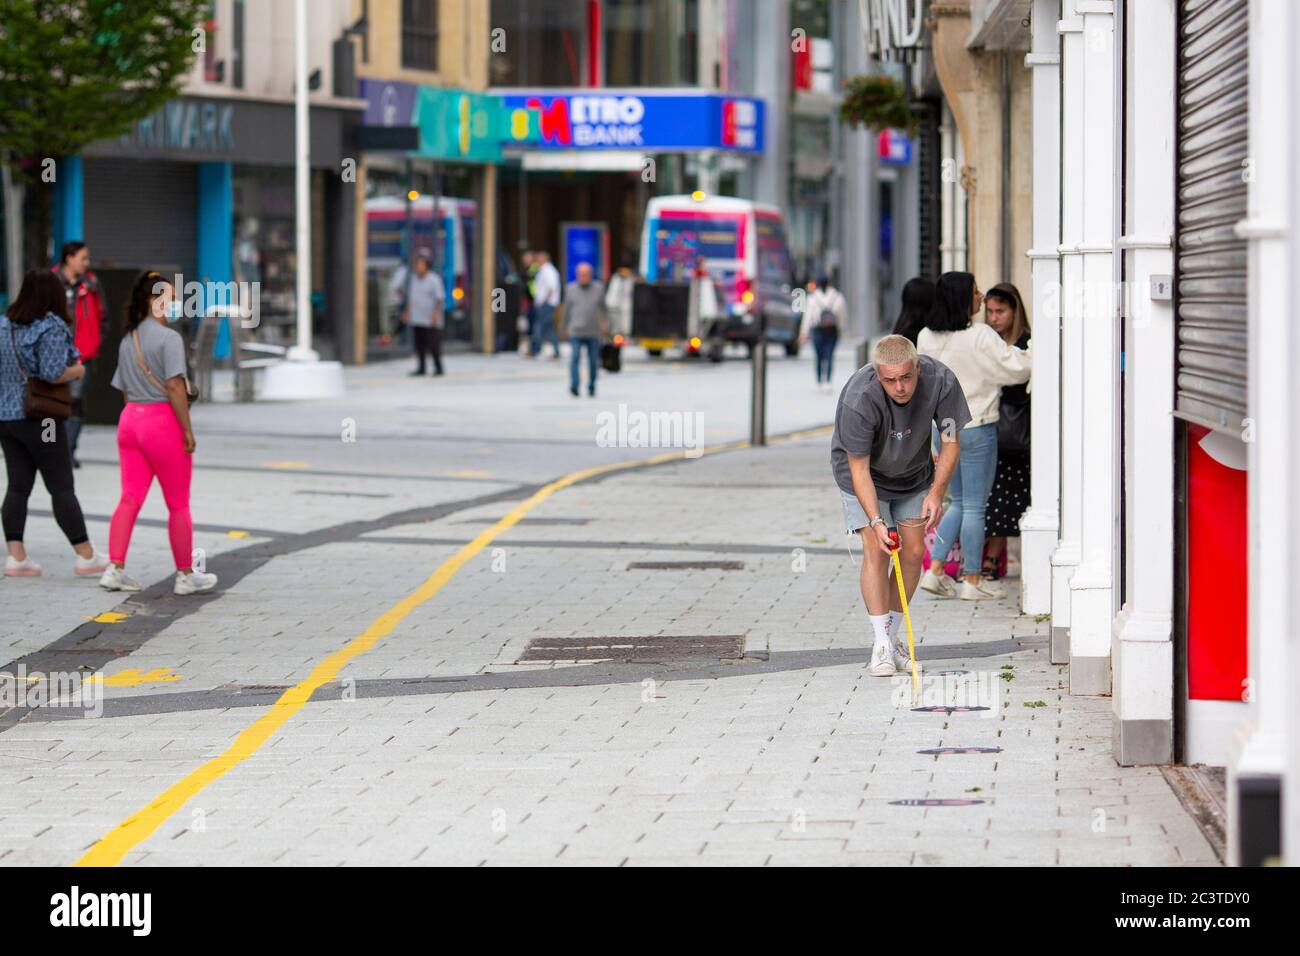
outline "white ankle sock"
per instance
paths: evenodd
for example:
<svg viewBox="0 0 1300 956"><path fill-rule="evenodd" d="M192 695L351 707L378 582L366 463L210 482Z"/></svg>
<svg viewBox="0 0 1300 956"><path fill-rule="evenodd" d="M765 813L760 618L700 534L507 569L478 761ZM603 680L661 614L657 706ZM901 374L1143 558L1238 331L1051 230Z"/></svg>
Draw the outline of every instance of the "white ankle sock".
<svg viewBox="0 0 1300 956"><path fill-rule="evenodd" d="M888 633L891 639L897 640L900 636L900 627L902 624L902 613L891 610L888 614Z"/></svg>
<svg viewBox="0 0 1300 956"><path fill-rule="evenodd" d="M870 615L869 613L868 617L873 629L875 646L882 646L889 647L890 643L890 636L888 630L888 624L889 618L888 614L884 615Z"/></svg>

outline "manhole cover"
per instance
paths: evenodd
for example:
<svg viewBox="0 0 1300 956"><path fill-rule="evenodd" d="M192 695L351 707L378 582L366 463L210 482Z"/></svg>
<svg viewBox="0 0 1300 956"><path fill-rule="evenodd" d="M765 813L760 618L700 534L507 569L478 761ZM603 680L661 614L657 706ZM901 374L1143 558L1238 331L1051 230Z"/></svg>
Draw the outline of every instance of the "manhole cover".
<svg viewBox="0 0 1300 956"><path fill-rule="evenodd" d="M1001 753L1003 748L997 747L941 747L919 750L917 753L931 755L987 754L992 753Z"/></svg>
<svg viewBox="0 0 1300 956"><path fill-rule="evenodd" d="M912 712L940 712L948 714L959 712L987 711L989 708L985 706L937 706L927 706L912 708Z"/></svg>
<svg viewBox="0 0 1300 956"><path fill-rule="evenodd" d="M744 569L744 562L733 560L700 560L698 561L653 561L633 562L628 564L627 570L718 570L731 571Z"/></svg>
<svg viewBox="0 0 1300 956"><path fill-rule="evenodd" d="M744 655L745 635L710 636L595 637L583 638L538 638L529 642L519 661L580 660L597 660L608 659L633 662L661 662L699 660L736 660Z"/></svg>
<svg viewBox="0 0 1300 956"><path fill-rule="evenodd" d="M933 798L931 799L909 799L890 801L890 805L925 807L956 806L967 806L983 804L985 800L977 799L943 798Z"/></svg>

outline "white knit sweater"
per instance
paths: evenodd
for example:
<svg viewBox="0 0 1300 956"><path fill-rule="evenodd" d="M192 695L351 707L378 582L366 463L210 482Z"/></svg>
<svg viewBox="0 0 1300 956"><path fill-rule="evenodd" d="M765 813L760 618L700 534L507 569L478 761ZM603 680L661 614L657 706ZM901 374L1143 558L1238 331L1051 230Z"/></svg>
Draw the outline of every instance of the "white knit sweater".
<svg viewBox="0 0 1300 956"><path fill-rule="evenodd" d="M961 385L972 417L968 428L999 421L1000 390L1003 386L1028 382L1032 368L1032 339L1029 349L1022 350L1008 344L988 324L975 323L962 331L938 333L925 328L919 333L917 345L918 352L939 361L953 371Z"/></svg>

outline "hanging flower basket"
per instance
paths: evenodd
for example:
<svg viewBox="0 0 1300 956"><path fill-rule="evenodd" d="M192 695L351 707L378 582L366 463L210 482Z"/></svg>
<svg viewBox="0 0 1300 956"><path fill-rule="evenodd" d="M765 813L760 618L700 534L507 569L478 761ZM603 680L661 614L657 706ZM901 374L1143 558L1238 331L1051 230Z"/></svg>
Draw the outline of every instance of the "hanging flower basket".
<svg viewBox="0 0 1300 956"><path fill-rule="evenodd" d="M845 94L839 109L840 122L856 126L863 126L876 132L888 128L905 129L910 134L914 134L918 127L918 119L908 105L904 88L902 84L886 76L874 75L861 75L848 79L845 84Z"/></svg>

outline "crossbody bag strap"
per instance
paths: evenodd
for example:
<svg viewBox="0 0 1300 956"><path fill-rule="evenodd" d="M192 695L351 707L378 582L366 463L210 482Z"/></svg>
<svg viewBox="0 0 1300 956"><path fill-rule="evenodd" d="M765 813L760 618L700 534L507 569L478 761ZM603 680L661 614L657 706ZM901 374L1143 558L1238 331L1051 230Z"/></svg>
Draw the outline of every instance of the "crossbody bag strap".
<svg viewBox="0 0 1300 956"><path fill-rule="evenodd" d="M136 363L141 370L149 379L154 386L167 398L167 392L166 388L159 380L149 368L143 357L138 335L138 329L131 331L134 347Z"/></svg>

